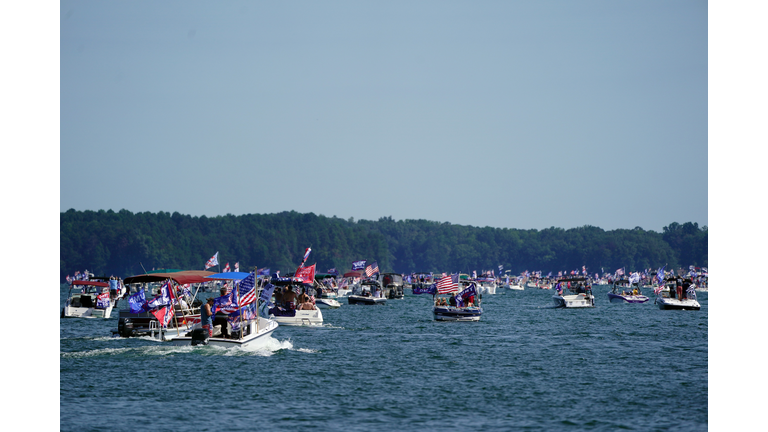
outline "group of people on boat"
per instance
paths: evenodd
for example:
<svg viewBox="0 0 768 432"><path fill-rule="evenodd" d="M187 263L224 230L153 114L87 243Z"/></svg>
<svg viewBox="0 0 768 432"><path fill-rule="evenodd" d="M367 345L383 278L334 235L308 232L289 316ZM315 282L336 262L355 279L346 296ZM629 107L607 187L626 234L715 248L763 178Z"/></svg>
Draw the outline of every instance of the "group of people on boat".
<svg viewBox="0 0 768 432"><path fill-rule="evenodd" d="M302 289L300 294L297 295L292 286L290 285L282 288L280 287L276 288L274 292L275 304L280 307L287 310L313 310L316 308L314 300L314 297L308 295L306 289Z"/></svg>
<svg viewBox="0 0 768 432"><path fill-rule="evenodd" d="M471 307L475 307L479 306L480 301L478 297L477 300L474 295L469 296L463 303L462 306L458 306L458 303L456 298L456 294L454 293L447 299L444 297L439 297L435 299L435 306L446 306L466 308Z"/></svg>
<svg viewBox="0 0 768 432"><path fill-rule="evenodd" d="M668 293L669 298L677 299L681 301L688 299L688 291L693 283L692 279L688 278L683 278L679 276L674 279L674 287L670 283L669 295Z"/></svg>

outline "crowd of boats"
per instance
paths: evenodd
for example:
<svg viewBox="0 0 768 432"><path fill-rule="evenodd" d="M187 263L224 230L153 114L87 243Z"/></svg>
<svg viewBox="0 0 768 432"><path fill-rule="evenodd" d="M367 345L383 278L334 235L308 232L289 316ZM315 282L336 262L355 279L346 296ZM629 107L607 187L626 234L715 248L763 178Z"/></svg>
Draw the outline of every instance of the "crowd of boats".
<svg viewBox="0 0 768 432"><path fill-rule="evenodd" d="M484 274L456 274L415 273L407 275L374 271L370 267L338 275L333 273L315 274L314 267L302 264L296 272L283 277L261 271L216 273L205 270L162 269L124 278L95 276L87 271L73 279L68 278L69 292L61 314L61 318L110 318L114 309L118 311L117 327L111 331L115 337L147 336L176 345L257 346L281 325L296 326L315 326L324 324L322 309L340 308L344 299L348 305L379 305L394 300L404 300L406 291L416 295L432 295L431 309L435 321L479 321L483 313L483 296L494 295L499 290L521 291L527 289L553 290L551 308L595 308L594 286L609 286L608 298L611 303L645 304L651 298L642 293L653 290L655 304L661 309L700 310L696 292L707 289L707 274L693 270L687 274L663 271L623 274L616 273L600 277L572 272L555 276L526 272L519 276ZM204 323L209 312L205 305L211 298L213 307L210 326Z"/></svg>

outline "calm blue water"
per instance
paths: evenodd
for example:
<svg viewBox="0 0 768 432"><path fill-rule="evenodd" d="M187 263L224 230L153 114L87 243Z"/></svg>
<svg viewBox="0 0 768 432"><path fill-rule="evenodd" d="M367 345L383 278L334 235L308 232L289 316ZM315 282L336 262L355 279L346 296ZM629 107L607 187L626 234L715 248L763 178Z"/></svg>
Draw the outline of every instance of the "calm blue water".
<svg viewBox="0 0 768 432"><path fill-rule="evenodd" d="M212 347L180 348L142 338L112 338L109 329L117 327L117 319L61 319L60 324L60 426L62 431L194 430L198 431L253 430L435 431L440 430L569 430L706 431L708 426L708 318L707 293L698 293L702 311L661 311L652 303L637 305L608 303L607 288L596 288L596 308L579 310L550 309L552 290L505 291L483 297L484 316L478 323L434 322L431 315L431 296L412 296L380 306L344 305L336 310L324 310L324 328L279 327L273 334L270 349L253 352ZM67 290L62 286L62 307Z"/></svg>

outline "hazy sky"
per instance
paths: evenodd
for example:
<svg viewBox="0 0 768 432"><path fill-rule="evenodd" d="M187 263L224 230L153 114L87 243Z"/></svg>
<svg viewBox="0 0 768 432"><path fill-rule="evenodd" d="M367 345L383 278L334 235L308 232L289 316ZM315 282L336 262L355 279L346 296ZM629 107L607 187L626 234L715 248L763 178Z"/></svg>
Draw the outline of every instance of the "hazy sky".
<svg viewBox="0 0 768 432"><path fill-rule="evenodd" d="M592 225L607 229L640 227L658 232L670 222L708 224L708 4L702 1L565 1L238 1L216 2L174 1L60 1L60 210L168 211L199 216L295 211L358 219L424 219L465 225L536 229Z"/></svg>

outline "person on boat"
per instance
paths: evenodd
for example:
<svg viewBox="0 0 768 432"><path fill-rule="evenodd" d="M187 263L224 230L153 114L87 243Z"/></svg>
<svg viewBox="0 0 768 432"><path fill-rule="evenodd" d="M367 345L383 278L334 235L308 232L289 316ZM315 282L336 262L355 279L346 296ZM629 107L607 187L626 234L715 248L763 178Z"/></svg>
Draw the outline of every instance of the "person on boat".
<svg viewBox="0 0 768 432"><path fill-rule="evenodd" d="M212 309L214 302L214 297L209 297L206 302L201 309L201 315L200 313L202 328L207 330L209 337L213 337L213 313Z"/></svg>
<svg viewBox="0 0 768 432"><path fill-rule="evenodd" d="M292 286L289 285L286 290L283 294L283 304L286 309L295 309L296 305L296 294L293 290Z"/></svg>
<svg viewBox="0 0 768 432"><path fill-rule="evenodd" d="M676 285L677 299L681 301L683 300L683 284L682 280L679 276L676 280Z"/></svg>
<svg viewBox="0 0 768 432"><path fill-rule="evenodd" d="M449 305L453 307L456 307L457 305L456 299L454 294L451 294L451 295L448 301Z"/></svg>
<svg viewBox="0 0 768 432"><path fill-rule="evenodd" d="M274 291L275 305L282 306L283 302L283 290L281 287L277 287Z"/></svg>
<svg viewBox="0 0 768 432"><path fill-rule="evenodd" d="M298 297L298 304L301 305L305 303L309 302L309 297L304 289Z"/></svg>

